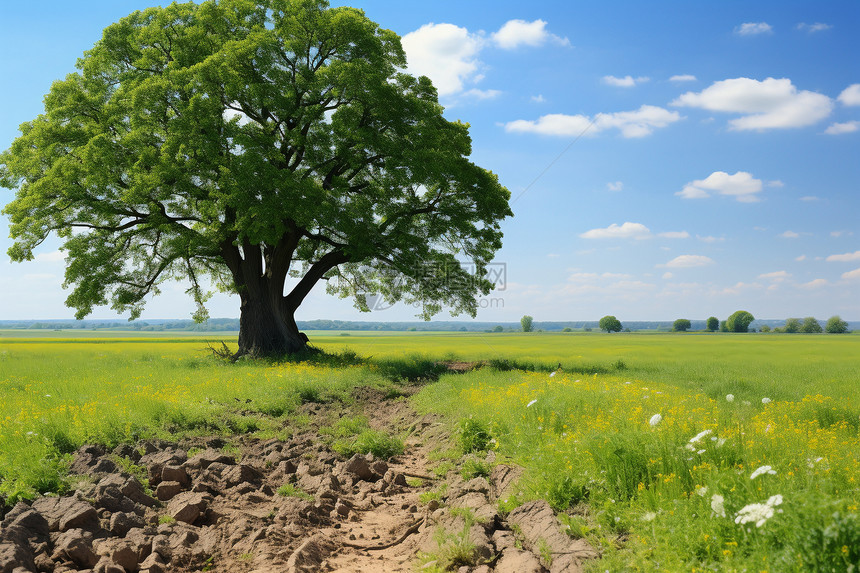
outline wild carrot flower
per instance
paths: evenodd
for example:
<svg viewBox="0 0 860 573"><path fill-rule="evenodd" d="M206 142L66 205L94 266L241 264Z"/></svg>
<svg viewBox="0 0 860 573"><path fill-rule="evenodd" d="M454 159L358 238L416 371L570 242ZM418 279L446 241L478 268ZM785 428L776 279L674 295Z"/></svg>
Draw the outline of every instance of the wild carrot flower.
<svg viewBox="0 0 860 573"><path fill-rule="evenodd" d="M652 426L656 426L663 420L662 416L658 413L659 414L655 414L650 418L649 423Z"/></svg>
<svg viewBox="0 0 860 573"><path fill-rule="evenodd" d="M771 402L773 400L769 399L771 398L766 397L762 398L762 404L767 404Z"/></svg>
<svg viewBox="0 0 860 573"><path fill-rule="evenodd" d="M733 394L727 394L726 396L726 400L729 402L733 402L735 398Z"/></svg>
<svg viewBox="0 0 860 573"><path fill-rule="evenodd" d="M772 469L771 465L764 465L754 470L749 479L753 480L759 476L765 474L770 474L775 475L776 471Z"/></svg>
<svg viewBox="0 0 860 573"><path fill-rule="evenodd" d="M713 512L716 516L722 517L726 517L724 505L724 497L718 494L713 494L711 501L711 508Z"/></svg>
<svg viewBox="0 0 860 573"><path fill-rule="evenodd" d="M757 528L763 526L775 513L775 507L782 504L784 498L778 494L769 498L764 504L758 503L749 504L741 509L738 513L735 519L735 524L755 523Z"/></svg>
<svg viewBox="0 0 860 573"><path fill-rule="evenodd" d="M708 429L701 432L689 440L689 444L694 444L698 442L703 438L711 434L712 430Z"/></svg>

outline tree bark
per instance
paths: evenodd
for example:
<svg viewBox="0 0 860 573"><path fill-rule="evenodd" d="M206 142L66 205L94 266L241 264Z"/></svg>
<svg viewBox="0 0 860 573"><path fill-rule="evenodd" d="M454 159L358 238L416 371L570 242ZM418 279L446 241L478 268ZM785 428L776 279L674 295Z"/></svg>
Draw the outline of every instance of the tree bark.
<svg viewBox="0 0 860 573"><path fill-rule="evenodd" d="M271 300L275 297L243 295L241 299L239 345L237 356L280 356L297 353L306 349L307 338L299 331L294 318L294 309L289 309L284 302Z"/></svg>

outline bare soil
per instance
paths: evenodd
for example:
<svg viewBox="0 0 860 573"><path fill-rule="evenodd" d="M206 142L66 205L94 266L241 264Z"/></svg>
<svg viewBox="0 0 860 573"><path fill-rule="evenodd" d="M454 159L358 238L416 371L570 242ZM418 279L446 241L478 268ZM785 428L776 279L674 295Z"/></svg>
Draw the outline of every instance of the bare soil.
<svg viewBox="0 0 860 573"><path fill-rule="evenodd" d="M559 520L545 502L532 502L501 516L496 504L522 473L517 467L494 463L493 453L484 461L492 470L489 475L465 481L454 468L440 479L428 457L431 451L450 448L450 427L432 415L418 416L405 398L387 399L377 390L366 388L355 391L356 404L306 404L301 408L311 421L305 430L287 440L213 437L173 442L144 442L107 452L95 445L78 449L71 470L83 476L75 493L61 497L45 497L7 509L0 528L0 573L90 571L99 573L212 571L221 573L333 571L344 572L406 572L440 570L513 573L579 571L583 561L598 555L587 543L562 534ZM406 452L386 461L358 454L346 460L329 449L319 430L343 416L365 414L374 428L405 437ZM145 490L139 479L116 464L122 458L133 460L138 468L145 468L150 490Z"/></svg>

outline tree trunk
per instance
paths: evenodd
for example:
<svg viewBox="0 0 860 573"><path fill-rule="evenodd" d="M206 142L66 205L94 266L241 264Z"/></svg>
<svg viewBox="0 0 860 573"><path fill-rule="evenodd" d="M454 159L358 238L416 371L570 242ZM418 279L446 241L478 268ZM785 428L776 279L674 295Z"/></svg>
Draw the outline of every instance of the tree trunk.
<svg viewBox="0 0 860 573"><path fill-rule="evenodd" d="M240 315L239 348L237 356L280 356L297 353L306 349L306 336L299 331L293 316L294 311L289 309L283 301L271 300L275 297L256 297L248 295L242 295Z"/></svg>

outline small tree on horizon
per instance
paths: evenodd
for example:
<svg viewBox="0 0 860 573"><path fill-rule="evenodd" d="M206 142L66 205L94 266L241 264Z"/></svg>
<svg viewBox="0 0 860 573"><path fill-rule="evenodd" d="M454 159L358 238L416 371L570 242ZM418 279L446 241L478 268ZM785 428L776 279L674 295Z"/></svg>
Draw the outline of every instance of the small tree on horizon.
<svg viewBox="0 0 860 573"><path fill-rule="evenodd" d="M713 332L719 330L720 325L717 317L712 316L707 319L706 323L706 327L708 331Z"/></svg>
<svg viewBox="0 0 860 573"><path fill-rule="evenodd" d="M729 316L726 322L726 327L729 332L738 332L743 333L748 332L750 323L751 323L755 320L753 315L747 311L739 310Z"/></svg>
<svg viewBox="0 0 860 573"><path fill-rule="evenodd" d="M533 332L533 317L528 315L524 315L521 319L520 324L521 322L522 332Z"/></svg>
<svg viewBox="0 0 860 573"><path fill-rule="evenodd" d="M788 318L785 323L783 331L787 333L795 333L800 332L802 325L800 319L796 318Z"/></svg>
<svg viewBox="0 0 860 573"><path fill-rule="evenodd" d="M800 332L805 333L820 333L824 331L820 323L813 317L805 317L801 326Z"/></svg>
<svg viewBox="0 0 860 573"><path fill-rule="evenodd" d="M848 326L847 322L841 319L837 314L829 318L825 326L825 332L833 334L840 334L848 332Z"/></svg>
<svg viewBox="0 0 860 573"><path fill-rule="evenodd" d="M611 315L607 315L600 319L599 324L600 329L608 333L615 332L620 332L623 328L621 323L616 317Z"/></svg>
<svg viewBox="0 0 860 573"><path fill-rule="evenodd" d="M691 321L687 319L676 319L673 324L673 331L678 332L685 332L691 328Z"/></svg>

